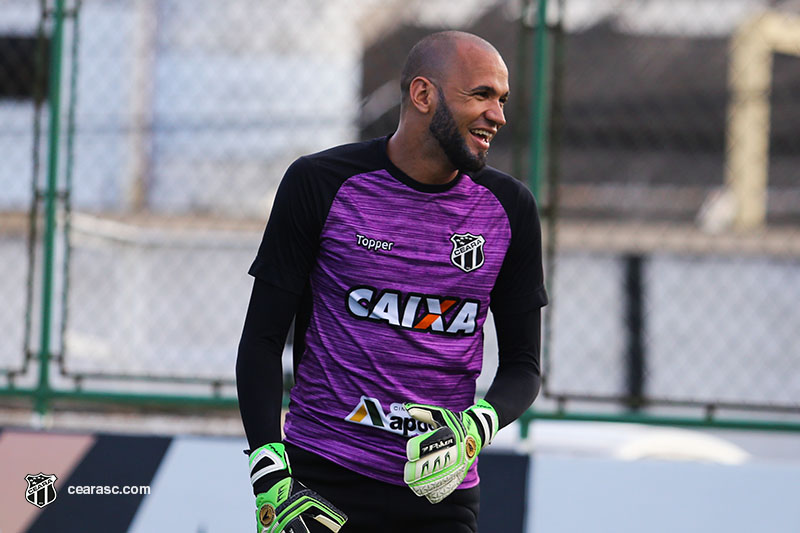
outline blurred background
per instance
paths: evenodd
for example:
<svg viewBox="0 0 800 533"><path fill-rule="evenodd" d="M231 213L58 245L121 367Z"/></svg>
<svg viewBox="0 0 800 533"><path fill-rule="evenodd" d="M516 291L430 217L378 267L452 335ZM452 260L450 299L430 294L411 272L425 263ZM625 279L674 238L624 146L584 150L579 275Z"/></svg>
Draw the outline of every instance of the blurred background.
<svg viewBox="0 0 800 533"><path fill-rule="evenodd" d="M750 531L798 531L800 515L788 498L800 484L800 4L792 0L287 0L0 0L0 341L0 451L17 430L97 432L225 438L238 455L243 440L235 401L234 359L252 281L246 272L256 252L278 183L288 165L300 155L393 132L399 112L399 75L406 53L420 37L443 28L471 31L491 41L504 57L511 73L507 125L493 144L489 163L525 182L535 194L542 214L548 293L543 342L544 387L532 411L506 434L502 448L526 458L522 512L505 531ZM486 331L487 362L478 388L488 388L497 359L492 325ZM43 514L0 525L1 532L44 529ZM215 531L214 520L230 525L230 508L189 531ZM672 504L692 510L684 517L666 512ZM576 486L586 489L585 502L570 500ZM249 499L238 519L250 523ZM696 503L711 492L721 494L714 502ZM130 522L145 507L131 504Z"/></svg>

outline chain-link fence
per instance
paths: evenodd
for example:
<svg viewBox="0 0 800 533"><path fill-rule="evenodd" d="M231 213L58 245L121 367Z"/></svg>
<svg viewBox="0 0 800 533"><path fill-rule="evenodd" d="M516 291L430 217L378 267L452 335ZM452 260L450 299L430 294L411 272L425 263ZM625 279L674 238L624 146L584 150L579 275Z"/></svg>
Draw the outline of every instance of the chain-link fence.
<svg viewBox="0 0 800 533"><path fill-rule="evenodd" d="M251 282L245 271L254 256L279 178L295 157L337 144L391 133L398 117L399 72L405 54L422 35L441 29L471 30L495 44L510 68L512 95L507 111L509 124L494 143L489 163L532 183L544 214L551 302L547 309L544 345L546 380L541 406L576 398L639 407L650 402L730 406L798 412L800 406L800 319L793 306L800 295L800 182L797 169L800 60L791 53L798 50L800 8L753 0L617 1L579 0L436 1L64 0L63 36L56 30L60 0L0 0L0 254L0 298L0 388L42 386L41 355L52 354L45 382L57 390L233 397L233 365ZM766 82L746 67L771 61ZM546 41L539 39L538 20L547 18ZM546 160L531 161L539 146L548 148ZM779 14L760 26L758 15L767 12ZM550 124L550 138L539 137L536 129ZM54 57L61 58L61 72L53 73ZM48 125L58 118L57 137Z"/></svg>
<svg viewBox="0 0 800 533"><path fill-rule="evenodd" d="M603 400L638 407L656 404L797 411L800 407L800 318L795 305L800 292L800 158L797 118L800 106L800 6L782 2L689 0L685 1L591 2L569 0L558 3L554 61L550 206L555 209L551 238L556 250L551 267L552 304L547 337L547 396L559 400Z"/></svg>
<svg viewBox="0 0 800 533"><path fill-rule="evenodd" d="M13 303L1 313L4 330L1 365L7 369L1 386L16 390L41 385L40 353L52 354L47 382L57 390L233 396L233 367L251 283L246 271L255 254L276 187L287 165L300 155L361 138L370 129L386 135L392 127L380 122L397 111L399 71L405 54L421 35L439 29L470 26L490 14L512 31L506 47L525 29L519 22L519 6L462 2L455 11L451 2L319 1L265 2L258 1L109 0L2 1L2 78L9 90L1 99L3 220L16 221L9 233L5 264L15 265L4 272L2 294ZM62 65L56 88L45 84L54 62L46 60L53 46ZM53 231L48 235L48 193L52 185ZM57 138L51 139L48 123L60 119ZM52 168L49 157L55 150L60 157ZM63 15L63 29L59 35L58 14Z"/></svg>

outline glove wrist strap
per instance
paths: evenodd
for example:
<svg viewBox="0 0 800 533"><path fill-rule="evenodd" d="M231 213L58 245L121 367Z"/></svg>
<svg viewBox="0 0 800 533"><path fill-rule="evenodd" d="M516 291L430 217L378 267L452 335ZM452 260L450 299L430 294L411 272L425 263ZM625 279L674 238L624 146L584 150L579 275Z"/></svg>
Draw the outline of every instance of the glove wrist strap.
<svg viewBox="0 0 800 533"><path fill-rule="evenodd" d="M249 459L251 484L255 487L258 481L265 476L285 469L290 476L291 469L284 445L281 443L269 443L257 449L250 454Z"/></svg>
<svg viewBox="0 0 800 533"><path fill-rule="evenodd" d="M496 410L485 400L481 399L466 411L474 420L480 433L482 439L481 448L490 444L499 429L499 419Z"/></svg>

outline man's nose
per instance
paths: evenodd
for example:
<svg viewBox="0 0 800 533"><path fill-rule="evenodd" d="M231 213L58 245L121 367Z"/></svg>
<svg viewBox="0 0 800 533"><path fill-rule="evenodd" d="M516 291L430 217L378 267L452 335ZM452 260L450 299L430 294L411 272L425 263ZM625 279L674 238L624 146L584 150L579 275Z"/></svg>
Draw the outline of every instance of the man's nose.
<svg viewBox="0 0 800 533"><path fill-rule="evenodd" d="M504 114L503 108L499 101L495 101L491 107L487 110L486 114L486 118L494 123L499 127L506 125L506 120Z"/></svg>

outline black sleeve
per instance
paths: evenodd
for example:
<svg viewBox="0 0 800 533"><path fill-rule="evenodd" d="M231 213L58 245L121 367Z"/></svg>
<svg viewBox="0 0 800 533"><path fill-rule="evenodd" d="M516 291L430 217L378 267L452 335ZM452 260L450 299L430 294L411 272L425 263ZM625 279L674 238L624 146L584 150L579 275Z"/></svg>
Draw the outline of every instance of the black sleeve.
<svg viewBox="0 0 800 533"><path fill-rule="evenodd" d="M251 450L270 442L278 442L281 438L280 419L283 389L282 352L290 325L298 310L318 250L319 236L337 186L342 181L331 178L331 173L321 173L309 158L301 157L288 168L280 183L258 253L249 271L255 279L239 347L236 368L237 389L241 416Z"/></svg>
<svg viewBox="0 0 800 533"><path fill-rule="evenodd" d="M541 382L540 350L541 334L541 307L547 304L547 296L544 284L541 227L537 206L533 195L521 182L496 171L484 173L482 182L494 193L507 214L511 233L511 240L491 295L491 308L494 316L498 342L498 370L485 398L497 411L500 425L504 427L514 421L531 405L538 394Z"/></svg>
<svg viewBox="0 0 800 533"><path fill-rule="evenodd" d="M344 181L338 168L322 168L308 156L298 159L288 168L280 183L258 253L248 272L256 278L254 284L238 352L236 371L239 405L244 427L251 449L255 449L266 443L279 441L281 437L280 418L283 387L281 358L286 337L292 320L296 315L308 285L309 276L317 256L321 231L336 192Z"/></svg>
<svg viewBox="0 0 800 533"><path fill-rule="evenodd" d="M236 380L240 412L250 449L254 450L267 443L281 441L281 428L280 424L283 388L283 377L281 356L288 331L299 302L300 296L256 278L254 284L239 346L236 367Z"/></svg>
<svg viewBox="0 0 800 533"><path fill-rule="evenodd" d="M484 399L497 410L500 427L504 427L515 420L530 407L539 392L541 380L540 351L541 321L541 309L537 307L523 312L497 315L494 316L499 351L497 373Z"/></svg>
<svg viewBox="0 0 800 533"><path fill-rule="evenodd" d="M265 232L255 260L249 270L250 274L271 284L297 294L302 294L317 253L322 226L331 202L332 195L319 186L323 180L313 171L312 163L305 158L299 158L288 168L278 188Z"/></svg>
<svg viewBox="0 0 800 533"><path fill-rule="evenodd" d="M528 189L518 182L509 180L501 186L495 187L495 193L506 211L511 229L511 239L508 250L491 295L491 309L495 315L507 315L542 307L548 302L544 284L541 229L537 207L533 196Z"/></svg>

